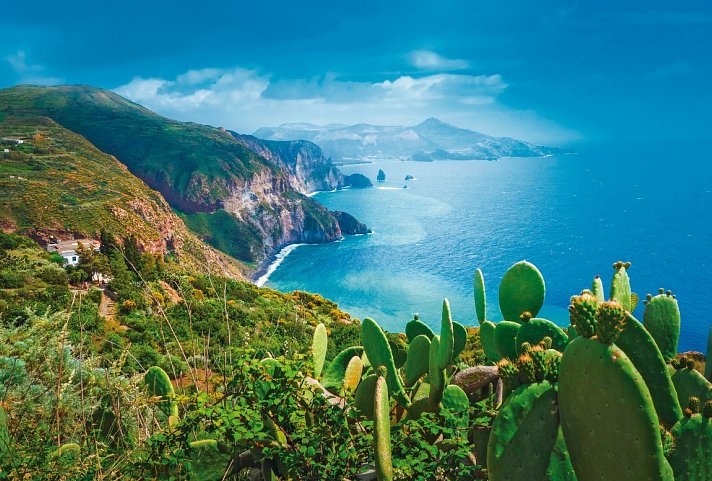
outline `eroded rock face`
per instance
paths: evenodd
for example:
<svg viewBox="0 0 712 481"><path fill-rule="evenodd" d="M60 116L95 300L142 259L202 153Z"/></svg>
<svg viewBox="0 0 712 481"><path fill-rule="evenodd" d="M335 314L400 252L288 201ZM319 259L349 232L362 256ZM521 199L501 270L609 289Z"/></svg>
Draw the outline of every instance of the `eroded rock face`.
<svg viewBox="0 0 712 481"><path fill-rule="evenodd" d="M343 235L361 235L371 233L371 230L364 224L360 222L354 217L346 212L338 211L332 211L331 213L337 220L340 228Z"/></svg>

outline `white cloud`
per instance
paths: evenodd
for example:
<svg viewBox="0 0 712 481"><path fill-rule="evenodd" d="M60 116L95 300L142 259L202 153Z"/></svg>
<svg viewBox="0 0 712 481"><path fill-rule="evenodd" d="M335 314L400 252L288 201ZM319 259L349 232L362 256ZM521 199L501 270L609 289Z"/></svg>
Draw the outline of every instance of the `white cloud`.
<svg viewBox="0 0 712 481"><path fill-rule="evenodd" d="M55 77L43 75L44 67L40 65L31 63L28 59L25 50L19 50L18 52L5 58L5 59L17 76L19 83L41 85L54 85L62 83L62 79Z"/></svg>
<svg viewBox="0 0 712 481"><path fill-rule="evenodd" d="M453 59L447 58L431 50L419 50L409 53L409 62L415 67L422 70L441 71L445 71L464 70L470 67L469 62L462 59Z"/></svg>
<svg viewBox="0 0 712 481"><path fill-rule="evenodd" d="M508 87L500 75L473 75L446 73L417 76L402 76L392 79L370 82L345 80L331 74L309 79L278 79L254 70L235 68L190 70L172 79L152 78L135 78L127 84L114 89L118 93L163 115L181 120L198 122L248 133L262 127L291 122L308 122L318 124L343 123L349 124L361 122L384 125L414 125L429 117L437 117L463 127L470 128L494 135L504 135L537 141L551 136L558 126L540 120L531 112L520 112L501 105L496 99Z"/></svg>

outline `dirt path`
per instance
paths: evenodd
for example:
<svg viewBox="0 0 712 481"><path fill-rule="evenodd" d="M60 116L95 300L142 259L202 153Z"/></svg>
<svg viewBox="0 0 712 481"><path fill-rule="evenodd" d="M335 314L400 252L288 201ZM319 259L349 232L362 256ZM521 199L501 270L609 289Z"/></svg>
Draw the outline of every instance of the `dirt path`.
<svg viewBox="0 0 712 481"><path fill-rule="evenodd" d="M114 301L102 290L101 300L98 311L99 315L105 319L106 330L113 332L123 331L129 328L127 326L123 326L115 319L116 307Z"/></svg>

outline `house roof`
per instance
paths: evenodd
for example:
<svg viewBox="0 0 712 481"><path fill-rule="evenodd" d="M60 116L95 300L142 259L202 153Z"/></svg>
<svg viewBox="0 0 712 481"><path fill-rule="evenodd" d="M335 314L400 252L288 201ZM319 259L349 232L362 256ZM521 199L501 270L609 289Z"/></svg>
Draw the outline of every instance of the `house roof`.
<svg viewBox="0 0 712 481"><path fill-rule="evenodd" d="M61 254L75 252L79 247L80 242L85 248L93 248L94 250L98 250L101 244L99 241L91 239L75 239L73 240L59 241L55 243L52 243L47 246L47 250L51 252L57 252Z"/></svg>

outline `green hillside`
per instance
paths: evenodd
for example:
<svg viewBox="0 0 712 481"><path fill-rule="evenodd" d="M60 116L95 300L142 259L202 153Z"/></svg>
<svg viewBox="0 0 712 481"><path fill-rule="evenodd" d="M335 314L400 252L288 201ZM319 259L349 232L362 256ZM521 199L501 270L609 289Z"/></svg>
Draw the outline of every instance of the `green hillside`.
<svg viewBox="0 0 712 481"><path fill-rule="evenodd" d="M19 145L5 141L2 147L10 152L0 154L0 224L5 231L20 231L46 240L50 235L65 239L78 235L96 237L101 229L113 232L120 236L134 236L146 251L173 256L187 267L198 270L205 267L209 259L221 270L233 276L242 276L243 267L236 261L206 246L189 231L160 194L150 189L114 158L100 151L84 138L60 126L48 118L32 116L17 117L5 115L0 124L0 138L17 137L25 140Z"/></svg>

